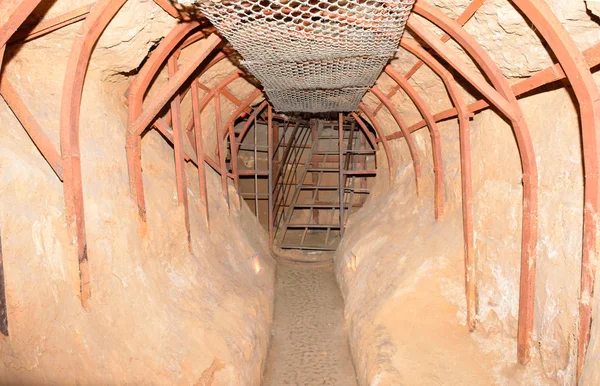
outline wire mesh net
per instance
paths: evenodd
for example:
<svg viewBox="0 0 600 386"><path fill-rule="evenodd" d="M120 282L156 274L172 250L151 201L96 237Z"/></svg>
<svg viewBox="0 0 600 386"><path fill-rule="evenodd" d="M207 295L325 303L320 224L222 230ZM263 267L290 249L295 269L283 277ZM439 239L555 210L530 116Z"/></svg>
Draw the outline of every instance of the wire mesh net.
<svg viewBox="0 0 600 386"><path fill-rule="evenodd" d="M294 105L310 106L308 89L328 90L355 87L368 87L372 85L388 60L396 50L407 20L415 0L201 0L196 2L201 11L228 40L244 59L244 64L265 87L270 101L282 111L309 111L305 110L282 110L283 106ZM301 93L305 98L301 104L277 103L275 90L300 90L306 90ZM350 104L340 99L340 105L331 107L332 111L351 111L357 109L357 104L348 110ZM315 92L314 104L320 102L323 92ZM322 108L314 105L311 110Z"/></svg>
<svg viewBox="0 0 600 386"><path fill-rule="evenodd" d="M358 88L332 89L328 90L320 89L298 90L287 89L283 90L266 90L275 110L281 111L304 112L317 113L335 111L352 111L356 109L368 87Z"/></svg>
<svg viewBox="0 0 600 386"><path fill-rule="evenodd" d="M362 87L372 85L376 80L380 72L373 69L381 69L387 62L390 56L383 56L327 59L296 62L262 62L243 61L242 63L257 79L261 80L262 84L267 90L274 89L331 89L353 87Z"/></svg>

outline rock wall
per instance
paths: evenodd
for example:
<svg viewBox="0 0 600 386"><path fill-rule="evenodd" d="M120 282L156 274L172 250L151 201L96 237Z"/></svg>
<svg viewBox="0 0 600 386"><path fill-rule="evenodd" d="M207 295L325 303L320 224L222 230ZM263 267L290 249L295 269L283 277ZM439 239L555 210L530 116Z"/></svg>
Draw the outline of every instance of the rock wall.
<svg viewBox="0 0 600 386"><path fill-rule="evenodd" d="M536 149L540 177L539 232L537 255L535 353L531 363L523 368L516 365L516 330L517 326L522 185L519 157L510 127L492 111L482 112L472 122L474 231L476 248L479 327L475 333L469 333L465 325L466 309L464 286L462 219L460 204L460 166L457 125L453 120L440 126L444 162L446 214L435 222L433 211L433 180L430 145L425 128L415 134L423 169L428 171L420 197L415 196L414 176L410 159L399 157L398 173L392 186L387 186L385 172L378 176L380 190L370 197L365 207L350 219L344 239L335 257L337 274L346 302L346 313L357 370L361 384L432 384L441 379L451 384L574 384L582 222L582 174L577 114L566 90L562 89L520 100ZM402 147L393 146L394 152L405 151ZM546 119L551 111L553 120Z"/></svg>
<svg viewBox="0 0 600 386"><path fill-rule="evenodd" d="M8 309L9 337L0 338L0 384L199 384L258 385L267 349L273 301L274 267L265 233L246 206L234 203L229 213L221 193L219 177L208 167L210 231L202 214L195 167L187 164L192 244L188 249L182 207L177 204L173 150L156 131L148 132L143 141L143 165L148 215L148 235L141 238L135 203L130 199L125 151L126 109L124 98L131 71L138 67L152 46L176 23L153 2L129 1L105 32L95 50L89 69L83 96L81 127L81 152L88 249L92 275L92 296L88 310L80 305L77 257L66 232L62 185L2 99L0 103L0 193L0 222ZM12 46L7 52L4 72L58 150L61 89L70 46L79 23L21 46ZM261 271L256 272L252 257L258 255ZM206 121L205 130L213 130L214 123Z"/></svg>
<svg viewBox="0 0 600 386"><path fill-rule="evenodd" d="M389 187L385 170L379 173L376 189L363 208L349 220L344 239L335 256L336 272L346 303L346 315L359 382L364 385L424 384L575 384L583 199L583 176L578 115L570 91L557 86L519 101L531 134L539 170L539 216L533 360L526 366L516 365L516 346L521 234L522 188L520 158L510 126L491 109L478 113L471 122L474 221L479 325L475 332L469 333L466 327L460 176L460 159L457 124L453 119L440 124L444 171L446 214L436 222L433 209L433 177L430 140L426 127L414 133L423 172L423 186L416 197L413 168L404 139L393 140L391 144L397 171L393 184ZM529 34L522 18L507 2L487 2L465 28L486 48L512 83L545 67L547 63L538 38ZM560 4L553 1L552 6L583 50L599 40L597 24L586 14L584 4ZM448 108L448 97L438 78L429 71L419 70L411 80L434 113ZM593 358L598 358L598 329L596 325L582 384L597 384L600 371ZM404 93L400 93L393 101L409 126L422 118ZM387 134L400 130L384 107L377 116ZM391 64L405 74L415 59L401 52ZM460 1L434 3L455 17L461 10ZM392 88L391 80L383 75L377 83L385 93ZM523 57L519 39L531 40L527 58ZM369 93L364 102L373 109L379 102Z"/></svg>

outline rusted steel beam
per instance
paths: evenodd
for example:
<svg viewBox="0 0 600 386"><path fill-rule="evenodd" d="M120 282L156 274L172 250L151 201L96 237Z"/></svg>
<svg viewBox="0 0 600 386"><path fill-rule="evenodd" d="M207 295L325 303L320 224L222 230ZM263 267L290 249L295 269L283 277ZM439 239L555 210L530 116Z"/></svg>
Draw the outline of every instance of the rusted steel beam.
<svg viewBox="0 0 600 386"><path fill-rule="evenodd" d="M239 99L232 94L225 86L221 90L221 94L224 96L237 106L241 105L242 103ZM202 83L198 80L198 86L204 91L208 93L212 93L214 91Z"/></svg>
<svg viewBox="0 0 600 386"><path fill-rule="evenodd" d="M235 125L231 124L226 127L228 127L230 147L230 152L231 156L230 160L231 168L231 172L233 175L234 186L237 192L238 198L238 202L241 206L241 199L239 183L239 172L237 160L238 154L237 150L238 148L237 143L237 139L234 130L234 126Z"/></svg>
<svg viewBox="0 0 600 386"><path fill-rule="evenodd" d="M242 103L242 101L241 101L237 98L225 87L223 89L222 87L221 94L224 96L237 106L240 106Z"/></svg>
<svg viewBox="0 0 600 386"><path fill-rule="evenodd" d="M227 121L226 126L227 127L234 125L237 118L248 109L251 103L263 93L257 89L251 93L250 96L245 99L230 116ZM226 140L229 135L229 131L224 129L223 136L223 140ZM217 87L217 88L220 93L221 88ZM233 142L239 142L238 140Z"/></svg>
<svg viewBox="0 0 600 386"><path fill-rule="evenodd" d="M418 44L410 40L401 40L401 46L425 63L429 68L441 78L458 113L461 168L461 187L463 224L465 275L465 289L467 309L467 325L470 331L475 331L477 320L477 308L475 250L474 243L472 196L471 151L470 136L470 123L469 118L471 114L468 109L463 96L455 80L448 70L443 66L431 55Z"/></svg>
<svg viewBox="0 0 600 386"><path fill-rule="evenodd" d="M389 65L387 65L384 71L388 75L400 86L412 101L426 122L429 129L432 145L434 176L434 203L435 218L438 219L443 215L444 209L444 188L443 165L439 131L435 120L425 102L404 76L398 72Z"/></svg>
<svg viewBox="0 0 600 386"><path fill-rule="evenodd" d="M199 41L205 37L206 33L208 33L209 32L205 29L202 30L197 32L187 37L181 44L178 50L178 52ZM225 55L221 51L220 55L221 54Z"/></svg>
<svg viewBox="0 0 600 386"><path fill-rule="evenodd" d="M273 180L273 146L270 145L274 143L273 134L273 115L272 106L269 104L267 108L267 117L268 121L267 128L267 143L269 144L268 149L268 223L269 243L271 249L274 244L274 219Z"/></svg>
<svg viewBox="0 0 600 386"><path fill-rule="evenodd" d="M222 115L221 106L220 95L219 91L217 91L214 98L215 104L216 126L217 140L217 144L219 160L219 165L221 172L222 193L227 204L228 210L230 210L229 193L228 189L226 160L226 153L225 138L224 132L226 132L226 127L222 123Z"/></svg>
<svg viewBox="0 0 600 386"><path fill-rule="evenodd" d="M241 204L241 196L239 196L240 191L239 186L239 177L237 165L237 155L238 141L235 136L234 131L234 126L235 120L240 114L246 110L249 106L262 92L257 89L245 100L241 104L231 115L226 124L222 141L227 141L227 136L229 136L231 156L231 162L234 185L238 194L239 201Z"/></svg>
<svg viewBox="0 0 600 386"><path fill-rule="evenodd" d="M76 243L79 266L81 303L86 308L91 294L91 281L86 238L79 140L81 103L84 81L92 51L101 34L109 23L124 4L126 0L100 0L93 8L81 27L80 32L76 35L71 49L66 71L62 93L60 121L60 137L64 183L65 208L68 227L73 234L71 238Z"/></svg>
<svg viewBox="0 0 600 386"><path fill-rule="evenodd" d="M391 102L375 85L370 90L386 107L402 131L402 132L406 133L406 140L413 163L415 174L416 191L418 196L421 177L421 170L419 157L414 139L409 134L404 120ZM375 117L372 113L368 113L366 107L363 107L362 110L371 122L378 133L379 138L381 139L382 143L387 143L387 139L385 139L385 135L382 130L378 129L374 121ZM387 145L386 153L390 153L389 145L385 144L384 149ZM388 162L390 159L388 156Z"/></svg>
<svg viewBox="0 0 600 386"><path fill-rule="evenodd" d="M0 334L6 337L9 336L8 325L8 317L6 297L5 278L4 272L3 255L2 249L1 228L0 230ZM0 48L0 54L2 53ZM1 54L0 57L1 60Z"/></svg>
<svg viewBox="0 0 600 386"><path fill-rule="evenodd" d="M366 126L363 120L359 115L352 111L351 115L355 120L357 122L363 133L370 143L375 153L374 152L375 165L377 165L377 152L378 148L377 143L375 139L372 135L369 130ZM363 160L364 166L366 169L366 163L367 157L363 155ZM366 180L364 180L364 184L366 184Z"/></svg>
<svg viewBox="0 0 600 386"><path fill-rule="evenodd" d="M345 159L344 154L344 117L343 113L339 113L338 116L338 167L339 187L338 191L339 195L339 217L340 235L343 235L344 231L344 205L345 191L344 187L345 183L344 174L344 164L341 160ZM351 136L349 142L351 144Z"/></svg>
<svg viewBox="0 0 600 386"><path fill-rule="evenodd" d="M218 52L211 60L211 61L202 68L202 72L195 81L197 81L200 88L211 93L209 98L205 101L209 103L214 95L213 90L207 87L199 81L199 77L206 72L212 67L226 57L222 52ZM191 88L191 81L189 86L180 94L182 100L186 97ZM191 131L193 127L193 117L190 117L186 129L187 131ZM169 126L170 124L170 111L167 112L166 121ZM202 111L206 107L206 103L202 105ZM178 50L182 48L183 47L179 47Z"/></svg>
<svg viewBox="0 0 600 386"><path fill-rule="evenodd" d="M184 15L181 14L173 4L168 0L154 0L155 3L159 6L167 13L174 18L179 19L184 19Z"/></svg>
<svg viewBox="0 0 600 386"><path fill-rule="evenodd" d="M205 160L206 164L210 166L216 173L220 175L222 174L221 169L217 163L216 161L211 158L206 154L205 155ZM230 173L226 173L229 178L233 178L233 177Z"/></svg>
<svg viewBox="0 0 600 386"><path fill-rule="evenodd" d="M531 359L531 351L534 319L535 273L537 234L538 200L538 180L537 165L532 142L528 128L517 100L508 83L498 67L481 46L456 23L434 7L420 1L416 3L413 11L430 21L448 33L471 57L481 68L495 88L509 105L512 114L508 117L511 122L521 159L523 174L523 204L519 309L517 345L517 353L518 361L523 365ZM435 43L439 46L439 40L432 38L430 32L423 33L424 28L416 20L408 21L411 29L417 24L421 31L416 33L433 48L440 53L440 47L433 47ZM454 67L458 72L462 69Z"/></svg>
<svg viewBox="0 0 600 386"><path fill-rule="evenodd" d="M537 0L514 0L513 2L534 25L537 32L541 34L552 50L573 89L579 105L583 151L584 179L584 209L582 263L579 315L579 334L578 345L577 382L581 375L587 347L590 337L590 330L592 319L592 310L597 259L597 251L598 225L596 221L599 207L599 196L597 132L600 128L600 93L593 78L585 59L564 27L545 2Z"/></svg>
<svg viewBox="0 0 600 386"><path fill-rule="evenodd" d="M185 171L184 152L183 131L181 119L181 102L180 95L176 94L171 101L171 111L173 135L175 167L178 201L183 207L184 213L184 222L187 235L188 247L191 252L191 238L188 201L186 176ZM167 63L169 78L174 77L178 71L177 57L171 56Z"/></svg>
<svg viewBox="0 0 600 386"><path fill-rule="evenodd" d="M192 110L194 126L195 142L195 148L198 159L203 160L204 158L204 151L201 120L201 112L199 106L198 82L192 82L191 86L192 98ZM205 217L208 229L210 229L207 186L205 168L203 163L198 163L198 171L199 189Z"/></svg>
<svg viewBox="0 0 600 386"><path fill-rule="evenodd" d="M283 165L287 164L289 162L286 162L288 159L292 150L293 146L288 146L284 144L281 144L281 147L285 147L282 157L282 161ZM290 137L290 141L289 145L291 145L294 139L296 139L297 131L299 130L300 124L296 123ZM282 176L283 171L284 167L280 167L274 175L273 181L278 182ZM270 122L272 125L272 121L267 121L267 125ZM285 134L282 139L282 141L285 137ZM272 115L272 110L271 113Z"/></svg>
<svg viewBox="0 0 600 386"><path fill-rule="evenodd" d="M163 118L159 118L152 126L157 129L166 140L170 146L174 146L174 141L173 136L169 130L173 131L170 126L166 122ZM194 166L198 167L198 158L191 155L184 151L184 160L187 162L191 162Z"/></svg>
<svg viewBox="0 0 600 386"><path fill-rule="evenodd" d="M268 176L269 173L268 170L253 169L251 170L240 170L239 173L240 176L250 176L254 177L255 175L260 176Z"/></svg>
<svg viewBox="0 0 600 386"><path fill-rule="evenodd" d="M515 84L511 87L516 97L518 97L551 83L562 80L566 78L559 63L539 72L534 75ZM600 65L600 42L583 52L583 54L589 68ZM458 115L456 108L451 108L434 115L436 122L456 118ZM482 99L468 105L469 112L474 113L485 109L490 106L488 102ZM408 128L411 133L425 127L426 123L423 119ZM391 140L404 137L400 131L387 136L387 140Z"/></svg>
<svg viewBox="0 0 600 386"><path fill-rule="evenodd" d="M0 26L0 48L5 46L11 37L39 4L42 0L23 0L17 5L11 5L15 8L8 14L8 18L4 24Z"/></svg>
<svg viewBox="0 0 600 386"><path fill-rule="evenodd" d="M37 148L60 180L63 181L62 159L59 153L45 133L33 115L16 92L5 75L0 78L0 93L7 104L21 124Z"/></svg>
<svg viewBox="0 0 600 386"><path fill-rule="evenodd" d="M196 80L199 84L199 86L203 86L209 91L213 91L204 85L205 84L200 83L199 78L211 68L222 60L227 57L221 52L217 52L213 57L207 64L203 66L202 71L197 77ZM187 95L190 90L189 84L181 94L182 101ZM181 45L178 50L184 49Z"/></svg>
<svg viewBox="0 0 600 386"><path fill-rule="evenodd" d="M363 133L368 140L374 150L377 150L377 141L376 139L369 130L360 116L354 112L352 112L351 115L356 121L361 129Z"/></svg>
<svg viewBox="0 0 600 386"><path fill-rule="evenodd" d="M273 147L273 158L272 165L273 163L272 169L273 169L272 173L275 174L275 171L280 168L279 153L279 149L278 145L280 136L279 125L277 122L273 122L273 135L272 142L266 145ZM256 117L255 119L255 128L256 126ZM285 133L285 127L284 130Z"/></svg>
<svg viewBox="0 0 600 386"><path fill-rule="evenodd" d="M219 85L214 88L211 92L204 96L200 104L200 111L202 112L215 96L215 94L232 82L240 77L244 74L240 71L237 71L222 80Z"/></svg>
<svg viewBox="0 0 600 386"><path fill-rule="evenodd" d="M140 114L133 124L133 128L132 132L140 136L146 128L153 122L159 113L181 87L183 83L187 81L205 59L220 42L221 40L217 35L213 34L207 38L208 43L206 49L197 53L191 62L186 65L186 67L177 72L160 91L157 97L150 102L148 107Z"/></svg>
<svg viewBox="0 0 600 386"><path fill-rule="evenodd" d="M262 94L261 90L257 89L251 93L249 97L247 97L229 117L227 123L228 126L234 124L236 119L249 107L252 102ZM230 133L224 133L224 138Z"/></svg>
<svg viewBox="0 0 600 386"><path fill-rule="evenodd" d="M239 148L239 144L243 141L245 136L249 130L252 125L254 118L255 120L258 114L259 114L267 107L268 103L267 101L263 101L257 108L256 107L248 118L241 131L236 142L236 146Z"/></svg>
<svg viewBox="0 0 600 386"><path fill-rule="evenodd" d="M486 81L484 77L480 75L467 66L467 64L457 58L451 49L439 41L434 34L429 31L419 22L416 19L410 18L406 26L421 38L426 37L428 45L433 48L436 53L445 60L466 80L471 84L485 97L506 116L511 119L519 118L517 113L513 105L507 101L502 94Z"/></svg>
<svg viewBox="0 0 600 386"><path fill-rule="evenodd" d="M129 88L128 101L128 124L126 138L126 150L130 189L130 194L137 204L139 217L142 222L142 228L146 220L146 210L142 176L141 159L141 133L137 133L135 124L141 113L143 108L143 98L150 84L168 57L177 46L198 24L194 22L180 24L173 28L154 51L133 81ZM146 230L142 230L143 235Z"/></svg>
<svg viewBox="0 0 600 386"><path fill-rule="evenodd" d="M253 137L253 177L254 187L253 185L254 193L254 212L256 216L257 222L260 223L259 204L259 198L258 173L257 175L258 167L258 138L256 120L256 115L248 117L248 121L253 122L254 126ZM236 145L237 147L243 140L243 139L240 133L240 138ZM268 201L269 195L267 191L266 197ZM276 144L267 144L267 146L273 146ZM268 170L266 172L270 174Z"/></svg>
<svg viewBox="0 0 600 386"><path fill-rule="evenodd" d="M473 0L469 5L457 19L457 23L464 26L477 11L486 0ZM407 80L411 78L418 70L423 65L423 61L419 60L410 68L404 76ZM400 89L400 85L396 85L387 95L390 100ZM450 38L449 34L445 34L439 39L443 42L446 43ZM375 116L383 106L381 102L373 112Z"/></svg>
<svg viewBox="0 0 600 386"><path fill-rule="evenodd" d="M19 43L30 41L72 24L84 20L87 16L95 3L92 3L78 8L61 15L39 23L32 26L23 26L9 39L8 44Z"/></svg>

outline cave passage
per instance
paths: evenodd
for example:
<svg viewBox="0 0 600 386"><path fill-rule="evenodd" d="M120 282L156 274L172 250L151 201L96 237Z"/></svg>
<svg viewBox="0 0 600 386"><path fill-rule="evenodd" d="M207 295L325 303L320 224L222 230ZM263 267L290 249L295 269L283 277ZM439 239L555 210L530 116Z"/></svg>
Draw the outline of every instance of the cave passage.
<svg viewBox="0 0 600 386"><path fill-rule="evenodd" d="M271 342L265 367L263 386L287 385L357 385L352 358L350 352L347 333L344 326L343 307L343 300L335 281L330 255L319 254L318 260L310 263L281 259L276 274L274 319L271 332Z"/></svg>
<svg viewBox="0 0 600 386"><path fill-rule="evenodd" d="M597 1L519 0L435 0L100 0L82 4L75 0L0 0L0 385L270 385L600 385L600 311L595 294L599 250L600 170L600 8Z"/></svg>

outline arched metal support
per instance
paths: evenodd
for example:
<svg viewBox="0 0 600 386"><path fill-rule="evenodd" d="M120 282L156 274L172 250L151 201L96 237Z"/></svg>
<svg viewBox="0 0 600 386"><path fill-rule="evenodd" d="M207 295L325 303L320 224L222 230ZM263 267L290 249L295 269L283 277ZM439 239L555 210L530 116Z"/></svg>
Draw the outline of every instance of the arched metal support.
<svg viewBox="0 0 600 386"><path fill-rule="evenodd" d="M242 129L239 134L237 139L236 148L239 149L239 143L240 143L244 140L245 136L249 130L252 125L254 119L267 107L268 103L267 101L263 101L260 105L256 107L248 118Z"/></svg>
<svg viewBox="0 0 600 386"><path fill-rule="evenodd" d="M443 66L430 54L414 41L404 39L400 45L417 57L441 78L458 113L461 168L461 183L463 226L465 273L465 289L467 309L467 325L470 331L474 331L477 323L477 307L476 274L473 222L472 193L470 126L469 118L471 114L454 78L447 69Z"/></svg>
<svg viewBox="0 0 600 386"><path fill-rule="evenodd" d="M192 112L193 126L195 138L194 144L198 162L197 166L198 168L198 175L200 196L203 205L203 209L207 227L210 231L209 211L208 206L208 197L204 159L204 150L202 134L201 113L199 106L199 95L197 82L193 81L191 85L192 101Z"/></svg>
<svg viewBox="0 0 600 386"><path fill-rule="evenodd" d="M138 207L138 213L141 220L145 223L146 219L146 212L145 201L142 177L141 160L141 135L136 135L134 124L136 120L142 113L143 99L146 92L152 80L167 60L169 55L186 36L199 25L196 21L177 25L171 31L161 42L130 85L128 97L128 127L126 137L126 149L128 165L130 192Z"/></svg>
<svg viewBox="0 0 600 386"><path fill-rule="evenodd" d="M477 11L481 7L485 0L473 0L465 9L462 13L456 20L459 25L464 26ZM404 76L407 80L411 78L418 70L423 65L423 61L419 60L410 68ZM401 86L396 86L389 92L387 96L391 99L399 90ZM440 39L444 43L451 39L448 34L444 34ZM384 104L380 103L373 112L375 116L380 110Z"/></svg>
<svg viewBox="0 0 600 386"><path fill-rule="evenodd" d="M377 141L366 125L363 120L359 115L354 112L353 111L350 115L355 119L362 131L365 136L374 150L377 150Z"/></svg>
<svg viewBox="0 0 600 386"><path fill-rule="evenodd" d="M419 196L419 190L421 175L420 161L414 140L407 130L407 126L399 113L389 99L374 85L370 90L387 108L404 134L412 160L415 173L416 192ZM376 130L379 137L386 149L386 153L392 153L388 150L389 148L385 135L378 124L376 124L376 118L366 107L362 102L359 108L365 114ZM392 155L388 155L388 163L390 160Z"/></svg>
<svg viewBox="0 0 600 386"><path fill-rule="evenodd" d="M221 139L223 142L227 141L228 136L230 143L231 163L234 185L238 195L238 201L241 206L242 199L239 184L239 173L237 161L237 152L238 148L237 144L238 140L236 138L234 131L234 124L236 119L249 107L252 102L262 94L261 90L256 89L247 99L243 101L241 105L232 113L228 120L224 129L225 133L225 137Z"/></svg>
<svg viewBox="0 0 600 386"><path fill-rule="evenodd" d="M171 101L170 107L172 123L173 141L176 179L178 203L183 206L184 214L184 223L186 230L188 247L191 252L191 239L189 213L186 175L185 170L183 131L181 119L181 98L179 94L176 94ZM168 74L171 79L178 71L178 63L177 56L173 55L168 60L167 66L168 68ZM198 161L198 167L203 164Z"/></svg>
<svg viewBox="0 0 600 386"><path fill-rule="evenodd" d="M41 2L41 0L22 0L12 11L5 22L0 27L0 53L3 53L3 49L6 45L11 37L33 11ZM0 56L0 68L2 61L2 56ZM8 7L11 5L2 5Z"/></svg>
<svg viewBox="0 0 600 386"><path fill-rule="evenodd" d="M419 0L414 8L414 12L430 21L448 33L476 62L482 69L494 86L500 93L504 101L509 104L512 114L508 116L512 125L520 155L523 172L523 204L520 281L518 333L517 342L517 351L518 361L523 365L531 359L531 352L534 316L535 272L537 233L538 201L538 181L537 166L532 141L524 118L515 96L506 80L497 66L478 43L455 22L436 9ZM412 17L407 25L439 53L448 49L439 39L432 37L432 33L426 30ZM456 65L456 58L445 58L457 71L466 70L466 65Z"/></svg>
<svg viewBox="0 0 600 386"><path fill-rule="evenodd" d="M196 52L187 65L175 73L157 95L157 97L149 102L147 107L138 114L134 121L133 116L136 112L130 113L127 137L127 143L126 147L130 177L131 190L136 192L135 197L138 207L142 226L145 227L146 212L141 171L141 136L146 129L150 126L164 107L177 93L184 83L188 81L189 79L206 58L216 47L220 43L221 39L214 34L207 37L207 46L205 50ZM160 67L155 61L150 65L151 70L144 73L144 77L140 82L139 88L136 87L133 99L138 97L143 94L144 85L153 78L152 70ZM134 109L140 109L139 100L134 103ZM162 55L167 55L170 51L165 48ZM179 37L183 38L184 35L180 34ZM143 228L142 234L146 233Z"/></svg>
<svg viewBox="0 0 600 386"><path fill-rule="evenodd" d="M511 86L516 97L522 96L533 91L537 91L544 86L558 81L567 80L560 64L555 64ZM588 68L592 68L600 65L600 43L589 48L582 52ZM453 107L433 115L437 123L438 122L449 119L456 118L458 115L457 109ZM491 104L485 99L481 99L469 104L468 108L471 113L475 113L488 108ZM411 133L426 127L426 122L422 120L408 127ZM387 135L387 139L391 140L403 137L401 131Z"/></svg>
<svg viewBox="0 0 600 386"><path fill-rule="evenodd" d="M89 62L94 46L102 33L109 23L127 0L101 0L93 8L81 27L80 32L76 35L71 50L67 66L62 95L60 121L60 138L64 181L63 186L65 198L65 209L68 226L73 235L77 248L80 278L80 299L84 307L88 306L88 301L91 296L91 282L86 239L83 196L80 154L79 132L81 104L83 85Z"/></svg>
<svg viewBox="0 0 600 386"><path fill-rule="evenodd" d="M438 219L443 215L444 209L444 190L443 165L439 131L437 124L425 102L404 76L394 69L388 64L384 70L408 96L412 101L426 122L429 130L432 145L434 176L434 204L435 218Z"/></svg>
<svg viewBox="0 0 600 386"><path fill-rule="evenodd" d="M599 196L597 133L600 128L600 93L583 56L563 26L545 2L537 0L511 0L534 25L537 31L543 36L555 55L572 87L579 104L583 150L584 182L584 206L582 264L579 315L579 328L577 374L577 382L580 378L590 337L596 266L597 262L597 253Z"/></svg>

